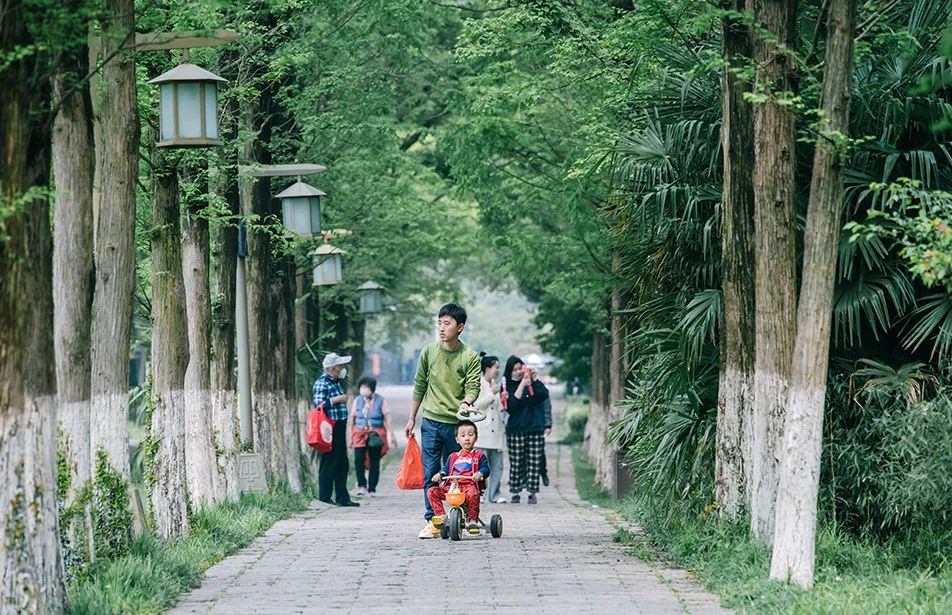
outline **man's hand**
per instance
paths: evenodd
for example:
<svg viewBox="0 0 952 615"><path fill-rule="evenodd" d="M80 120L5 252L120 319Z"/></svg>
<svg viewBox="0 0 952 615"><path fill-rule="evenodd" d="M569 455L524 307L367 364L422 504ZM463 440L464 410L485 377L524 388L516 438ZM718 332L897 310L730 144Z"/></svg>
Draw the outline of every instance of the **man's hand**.
<svg viewBox="0 0 952 615"><path fill-rule="evenodd" d="M473 475L473 479L478 482L479 481L483 480L483 475L482 477L481 473L478 472Z"/></svg>
<svg viewBox="0 0 952 615"><path fill-rule="evenodd" d="M349 396L346 394L342 394L331 398L330 401L334 404L347 403L349 400Z"/></svg>
<svg viewBox="0 0 952 615"><path fill-rule="evenodd" d="M472 411L472 407L470 403L465 401L464 401L459 404L458 411L460 412L464 412L468 413Z"/></svg>
<svg viewBox="0 0 952 615"><path fill-rule="evenodd" d="M547 427L547 428L544 429L544 436L548 437L550 434L552 430L552 429Z"/></svg>
<svg viewBox="0 0 952 615"><path fill-rule="evenodd" d="M431 477L430 482L435 483L437 483L441 482L442 478L442 472L438 472Z"/></svg>
<svg viewBox="0 0 952 615"><path fill-rule="evenodd" d="M412 437L413 431L415 427L415 416L411 416L408 420L405 429L405 435L408 440Z"/></svg>

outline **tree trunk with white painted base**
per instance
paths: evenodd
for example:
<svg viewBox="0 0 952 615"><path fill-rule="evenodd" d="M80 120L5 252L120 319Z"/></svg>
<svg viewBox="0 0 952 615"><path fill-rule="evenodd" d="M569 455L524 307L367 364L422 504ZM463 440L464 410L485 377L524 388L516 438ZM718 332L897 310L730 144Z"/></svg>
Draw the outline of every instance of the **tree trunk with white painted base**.
<svg viewBox="0 0 952 615"><path fill-rule="evenodd" d="M182 266L186 303L189 360L185 376L185 453L188 493L193 506L206 506L223 499L223 482L218 469L211 406L210 375L210 323L211 307L209 291L209 236L208 223L195 204L186 208L182 229Z"/></svg>
<svg viewBox="0 0 952 615"><path fill-rule="evenodd" d="M210 378L212 418L219 471L223 484L222 493L227 500L234 500L238 498L237 467L237 457L239 446L239 432L235 369L235 295L237 248L237 230L232 219L217 222L214 233L216 237L212 253L215 271L211 307ZM230 215L237 215L239 211L238 182L223 169L219 169L217 186L219 193L224 197Z"/></svg>
<svg viewBox="0 0 952 615"><path fill-rule="evenodd" d="M185 295L183 283L178 181L176 170L165 162L160 153L155 159L153 174L153 227L151 233L152 257L152 338L153 408L145 445L148 483L156 534L163 539L179 536L189 530L189 506L186 485L184 384L189 358Z"/></svg>
<svg viewBox="0 0 952 615"><path fill-rule="evenodd" d="M100 26L103 33L101 49L104 58L111 58L102 69L102 87L99 97L99 140L96 144L98 164L98 200L96 204L94 257L95 275L91 332L91 367L90 449L93 476L96 481L97 451L104 451L107 470L123 479L119 482L109 482L115 489L94 491L93 519L103 510L116 511L129 510L128 487L130 472L128 437L128 389L129 351L135 271L134 236L139 153L139 128L134 60L131 51L118 51L134 30L134 9L132 0L106 0L104 16ZM117 528L117 535L108 538L121 551L132 533L130 528Z"/></svg>
<svg viewBox="0 0 952 615"><path fill-rule="evenodd" d="M722 112L721 140L723 152L723 182L720 221L722 241L722 288L724 316L721 339L715 459L715 491L721 517L734 520L747 509L749 498L751 420L753 405L754 337L754 208L752 179L753 165L753 115L751 104L743 99L750 89L731 68L740 68L750 57L750 27L733 16L725 16L722 21L723 56L726 64L722 77ZM748 0L731 0L730 10L741 13L747 9Z"/></svg>
<svg viewBox="0 0 952 615"><path fill-rule="evenodd" d="M755 159L753 176L755 217L756 307L756 349L754 385L751 515L751 529L754 536L771 546L774 532L774 510L779 472L780 451L795 332L796 300L795 209L795 117L792 107L781 103L777 98L793 90L794 62L791 52L795 43L796 0L754 0L754 19L769 36L754 36L754 54L758 64L757 83L768 99L754 106L754 131Z"/></svg>
<svg viewBox="0 0 952 615"><path fill-rule="evenodd" d="M52 360L52 270L48 204L43 200L22 204L20 199L33 184L46 186L49 169L47 142L50 133L36 134L30 113L38 110L36 84L30 82L37 69L31 65L37 53L19 59L14 52L33 43L26 29L22 3L13 1L0 3L0 57L14 57L0 73L0 150L0 207L5 212L0 249L0 437L0 523L4 537L0 557L0 612L41 613L66 611L68 605L61 556L56 506L55 433L55 378ZM47 118L38 113L40 123Z"/></svg>
<svg viewBox="0 0 952 615"><path fill-rule="evenodd" d="M90 487L91 471L90 440L90 337L93 267L93 180L95 161L92 127L92 111L88 88L81 87L71 92L77 81L88 73L88 50L83 43L74 56L66 59L53 80L54 99L62 102L53 127L52 147L56 203L54 210L53 280L55 301L53 321L57 391L59 396L58 427L61 435L56 446L65 463L59 470L68 472L66 492L62 494L64 558L69 569L80 571L94 558L90 507L81 495Z"/></svg>
<svg viewBox="0 0 952 615"><path fill-rule="evenodd" d="M831 327L833 297L847 150L849 102L852 73L852 50L855 10L854 0L830 0L827 19L828 35L821 102L822 122L814 156L810 197L805 237L803 276L797 319L797 333L785 427L783 454L776 508L776 527L771 568L771 578L792 581L803 587L812 587L814 577L816 521L825 396Z"/></svg>

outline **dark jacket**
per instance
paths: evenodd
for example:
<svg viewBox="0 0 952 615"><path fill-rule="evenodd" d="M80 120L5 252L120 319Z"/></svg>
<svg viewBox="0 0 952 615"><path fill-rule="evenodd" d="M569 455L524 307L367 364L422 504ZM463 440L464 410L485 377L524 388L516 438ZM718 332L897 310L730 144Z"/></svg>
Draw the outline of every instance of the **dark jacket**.
<svg viewBox="0 0 952 615"><path fill-rule="evenodd" d="M508 404L509 419L506 426L506 434L543 432L545 428L545 419L544 402L549 398L549 392L541 381L532 382L533 395L529 394L528 387L524 389L522 399L517 399L515 393L520 381L508 380L507 389L509 395Z"/></svg>

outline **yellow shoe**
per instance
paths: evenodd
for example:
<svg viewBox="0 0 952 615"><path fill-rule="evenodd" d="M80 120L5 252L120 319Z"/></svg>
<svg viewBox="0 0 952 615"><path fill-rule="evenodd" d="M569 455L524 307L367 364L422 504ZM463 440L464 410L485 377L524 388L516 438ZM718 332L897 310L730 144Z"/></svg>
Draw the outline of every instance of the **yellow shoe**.
<svg viewBox="0 0 952 615"><path fill-rule="evenodd" d="M436 515L431 519L431 523L438 528L444 523L444 519L442 516Z"/></svg>
<svg viewBox="0 0 952 615"><path fill-rule="evenodd" d="M437 538L440 534L440 530L436 527L432 521L429 521L425 527L420 531L419 536L420 539L424 539Z"/></svg>

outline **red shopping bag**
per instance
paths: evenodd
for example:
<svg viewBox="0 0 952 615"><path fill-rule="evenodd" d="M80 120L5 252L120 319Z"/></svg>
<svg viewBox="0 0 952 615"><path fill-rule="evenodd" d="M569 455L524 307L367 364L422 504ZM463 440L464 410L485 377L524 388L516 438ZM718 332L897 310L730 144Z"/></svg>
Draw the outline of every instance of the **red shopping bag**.
<svg viewBox="0 0 952 615"><path fill-rule="evenodd" d="M412 434L407 443L406 449L400 466L397 473L396 482L397 487L404 490L409 490L422 489L424 484L424 475L421 449Z"/></svg>
<svg viewBox="0 0 952 615"><path fill-rule="evenodd" d="M331 452L332 444L334 421L328 418L322 404L309 413L307 423L306 444L321 453Z"/></svg>

